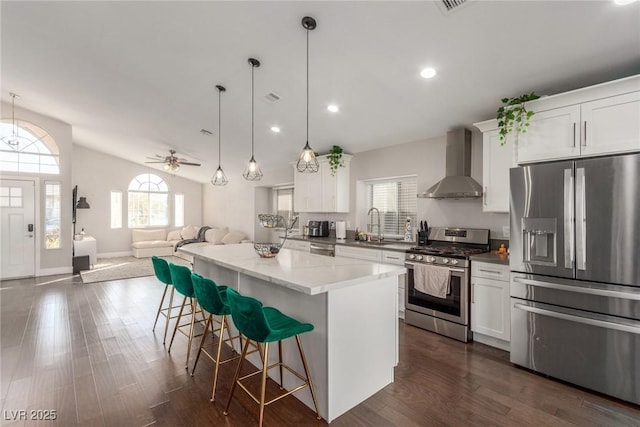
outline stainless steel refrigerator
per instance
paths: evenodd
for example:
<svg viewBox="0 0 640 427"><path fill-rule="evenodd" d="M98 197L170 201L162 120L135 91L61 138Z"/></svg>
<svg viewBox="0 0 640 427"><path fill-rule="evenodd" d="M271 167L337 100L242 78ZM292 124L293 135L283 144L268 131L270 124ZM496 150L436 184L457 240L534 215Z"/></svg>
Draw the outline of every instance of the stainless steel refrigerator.
<svg viewBox="0 0 640 427"><path fill-rule="evenodd" d="M555 162L512 168L510 172L510 212L511 232L510 251L511 283L511 361L515 364L640 405L640 153L616 156Z"/></svg>

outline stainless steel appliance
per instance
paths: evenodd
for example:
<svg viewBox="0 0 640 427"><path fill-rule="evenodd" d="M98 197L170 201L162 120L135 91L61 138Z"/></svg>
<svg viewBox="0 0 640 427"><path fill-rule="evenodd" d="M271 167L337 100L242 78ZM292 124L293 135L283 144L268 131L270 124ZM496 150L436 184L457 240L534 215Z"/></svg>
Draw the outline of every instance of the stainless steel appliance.
<svg viewBox="0 0 640 427"><path fill-rule="evenodd" d="M335 245L326 243L322 243L310 242L310 253L334 257L335 255Z"/></svg>
<svg viewBox="0 0 640 427"><path fill-rule="evenodd" d="M511 239L510 243L511 291L511 362L551 376L635 403L640 405L640 153L617 156L566 161L512 168L510 172Z"/></svg>
<svg viewBox="0 0 640 427"><path fill-rule="evenodd" d="M308 221L308 232L310 237L329 237L329 221Z"/></svg>
<svg viewBox="0 0 640 427"><path fill-rule="evenodd" d="M469 256L489 251L489 230L483 229L451 228L431 227L429 234L429 244L412 248L406 252L405 265L408 271L406 277L405 323L447 336L465 342L471 340L470 321L470 265ZM416 289L414 270L418 264L429 264L449 268L449 292L445 298L436 297Z"/></svg>

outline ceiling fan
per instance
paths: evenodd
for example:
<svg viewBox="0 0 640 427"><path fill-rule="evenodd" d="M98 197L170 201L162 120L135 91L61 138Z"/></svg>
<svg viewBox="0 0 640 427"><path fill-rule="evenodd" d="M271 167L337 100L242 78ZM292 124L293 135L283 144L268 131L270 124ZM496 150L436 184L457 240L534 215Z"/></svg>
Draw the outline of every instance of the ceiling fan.
<svg viewBox="0 0 640 427"><path fill-rule="evenodd" d="M174 149L169 150L170 154L171 155L167 156L155 155L155 157L147 157L147 158L155 161L146 161L145 163L162 163L164 164L163 168L167 171L176 172L178 171L181 165L196 166L201 166L201 164L187 161L187 159L181 158L175 156L176 152Z"/></svg>

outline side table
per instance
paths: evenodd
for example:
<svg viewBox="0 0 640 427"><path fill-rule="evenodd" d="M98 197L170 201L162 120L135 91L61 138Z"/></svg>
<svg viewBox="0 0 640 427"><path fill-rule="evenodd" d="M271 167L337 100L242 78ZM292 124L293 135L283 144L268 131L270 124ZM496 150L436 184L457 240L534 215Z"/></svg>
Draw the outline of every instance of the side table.
<svg viewBox="0 0 640 427"><path fill-rule="evenodd" d="M94 266L97 262L97 242L95 238L91 236L84 236L83 240L74 240L74 257L89 255L89 263Z"/></svg>

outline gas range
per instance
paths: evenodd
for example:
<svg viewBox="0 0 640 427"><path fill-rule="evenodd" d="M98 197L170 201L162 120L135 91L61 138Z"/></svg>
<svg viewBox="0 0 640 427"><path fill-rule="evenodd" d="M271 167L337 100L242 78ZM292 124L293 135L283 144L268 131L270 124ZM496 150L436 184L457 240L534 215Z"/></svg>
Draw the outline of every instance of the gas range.
<svg viewBox="0 0 640 427"><path fill-rule="evenodd" d="M440 265L447 265L468 267L469 263L469 256L482 253L489 251L489 230L479 229L447 228L439 228L433 227L429 233L429 245L413 247L406 251L406 261L425 263Z"/></svg>

